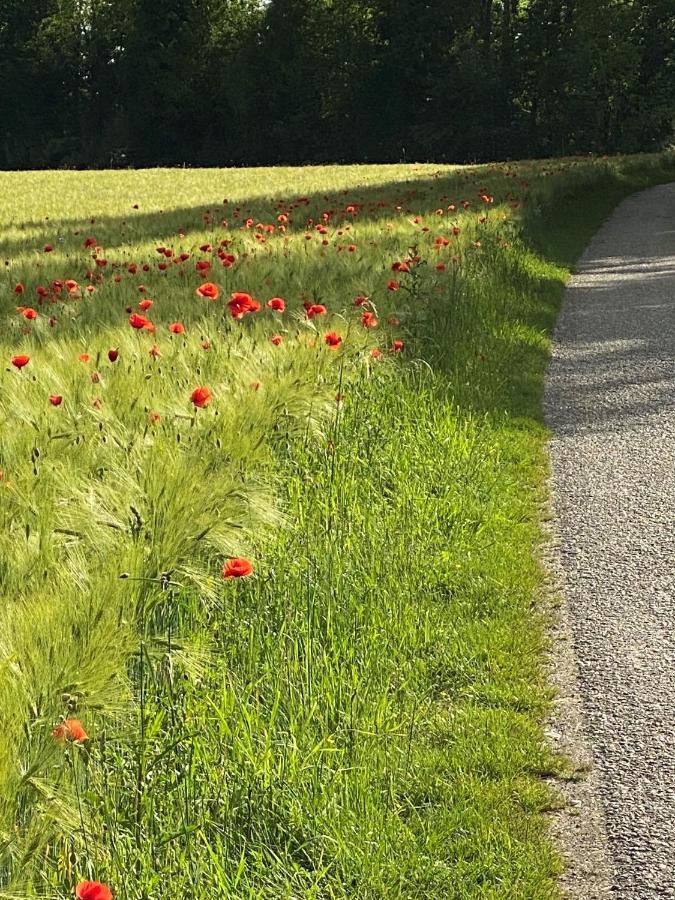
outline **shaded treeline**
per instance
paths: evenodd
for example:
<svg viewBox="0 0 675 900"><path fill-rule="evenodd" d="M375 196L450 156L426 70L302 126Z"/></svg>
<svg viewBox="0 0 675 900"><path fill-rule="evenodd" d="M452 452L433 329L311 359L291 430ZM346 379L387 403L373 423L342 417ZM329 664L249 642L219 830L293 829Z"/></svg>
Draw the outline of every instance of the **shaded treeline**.
<svg viewBox="0 0 675 900"><path fill-rule="evenodd" d="M466 161L590 152L630 152L657 148L672 136L675 103L675 0L268 0L0 0L0 168L176 164L207 165L410 160Z"/></svg>

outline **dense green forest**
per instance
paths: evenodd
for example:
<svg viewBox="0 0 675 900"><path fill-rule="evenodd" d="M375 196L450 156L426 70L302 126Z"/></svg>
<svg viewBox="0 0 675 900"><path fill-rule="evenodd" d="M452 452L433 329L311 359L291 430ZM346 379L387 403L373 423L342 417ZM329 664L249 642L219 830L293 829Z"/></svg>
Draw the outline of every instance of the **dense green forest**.
<svg viewBox="0 0 675 900"><path fill-rule="evenodd" d="M675 104L675 0L220 0L1 0L0 17L0 167L202 165L411 160L466 161L593 152L628 152L658 148L672 136Z"/></svg>

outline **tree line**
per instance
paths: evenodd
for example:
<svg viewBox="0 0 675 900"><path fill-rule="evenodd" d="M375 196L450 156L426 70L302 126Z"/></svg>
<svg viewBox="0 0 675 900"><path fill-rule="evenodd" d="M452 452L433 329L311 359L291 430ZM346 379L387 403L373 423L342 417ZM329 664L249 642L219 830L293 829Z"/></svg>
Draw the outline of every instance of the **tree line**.
<svg viewBox="0 0 675 900"><path fill-rule="evenodd" d="M0 7L0 167L206 165L422 160L463 162L592 152L609 153L657 149L672 136L675 105L675 0L2 0Z"/></svg>

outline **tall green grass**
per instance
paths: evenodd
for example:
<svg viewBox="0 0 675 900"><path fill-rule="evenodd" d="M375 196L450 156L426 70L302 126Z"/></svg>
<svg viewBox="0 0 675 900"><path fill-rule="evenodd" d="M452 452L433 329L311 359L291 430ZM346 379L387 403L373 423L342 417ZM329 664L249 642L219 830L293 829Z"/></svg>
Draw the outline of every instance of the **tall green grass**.
<svg viewBox="0 0 675 900"><path fill-rule="evenodd" d="M592 230L620 197L638 187L674 177L668 156L446 169L428 166L192 172L0 173L4 368L0 374L0 542L0 896L69 897L80 878L105 880L118 898L338 898L553 897L560 863L547 838L543 813L552 800L541 778L556 766L540 731L549 695L540 670L545 630L538 604L543 578L536 555L546 462L540 398L551 330L568 270ZM197 247L226 238L238 260L232 269L211 269L226 301L230 290L287 298L289 310L232 321L224 305L195 298ZM32 324L16 313L15 305L35 303L35 286L70 277L86 284L83 239L92 234L109 262L93 293L43 306ZM157 334L131 331L125 310L150 295ZM76 717L87 728L88 742L60 744L51 735L60 720ZM252 577L224 581L220 569L228 556L247 556L255 563ZM158 271L156 244L191 253L191 260ZM381 325L364 330L353 299L367 294ZM291 217L286 229L254 238L255 224L275 224L281 209ZM193 409L189 392L203 383L215 397L207 409ZM326 304L330 315L307 321L301 299ZM419 256L409 275L392 273L391 263ZM330 209L325 246L312 226ZM328 329L344 337L336 351L322 341ZM20 372L8 360L19 351L32 358ZM169 335L166 325L180 319L187 334Z"/></svg>

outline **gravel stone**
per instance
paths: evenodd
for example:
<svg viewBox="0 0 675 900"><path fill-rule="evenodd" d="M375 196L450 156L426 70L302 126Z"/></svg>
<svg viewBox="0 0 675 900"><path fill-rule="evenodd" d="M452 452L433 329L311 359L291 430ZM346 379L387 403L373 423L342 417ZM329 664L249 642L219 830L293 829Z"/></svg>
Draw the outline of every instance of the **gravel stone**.
<svg viewBox="0 0 675 900"><path fill-rule="evenodd" d="M675 897L675 413L675 183L647 190L624 201L591 241L568 287L555 335L545 397L546 419L553 434L550 447L556 558L564 581L563 618L571 636L584 735L592 751L591 768L602 807L611 874L611 896L623 900Z"/></svg>

